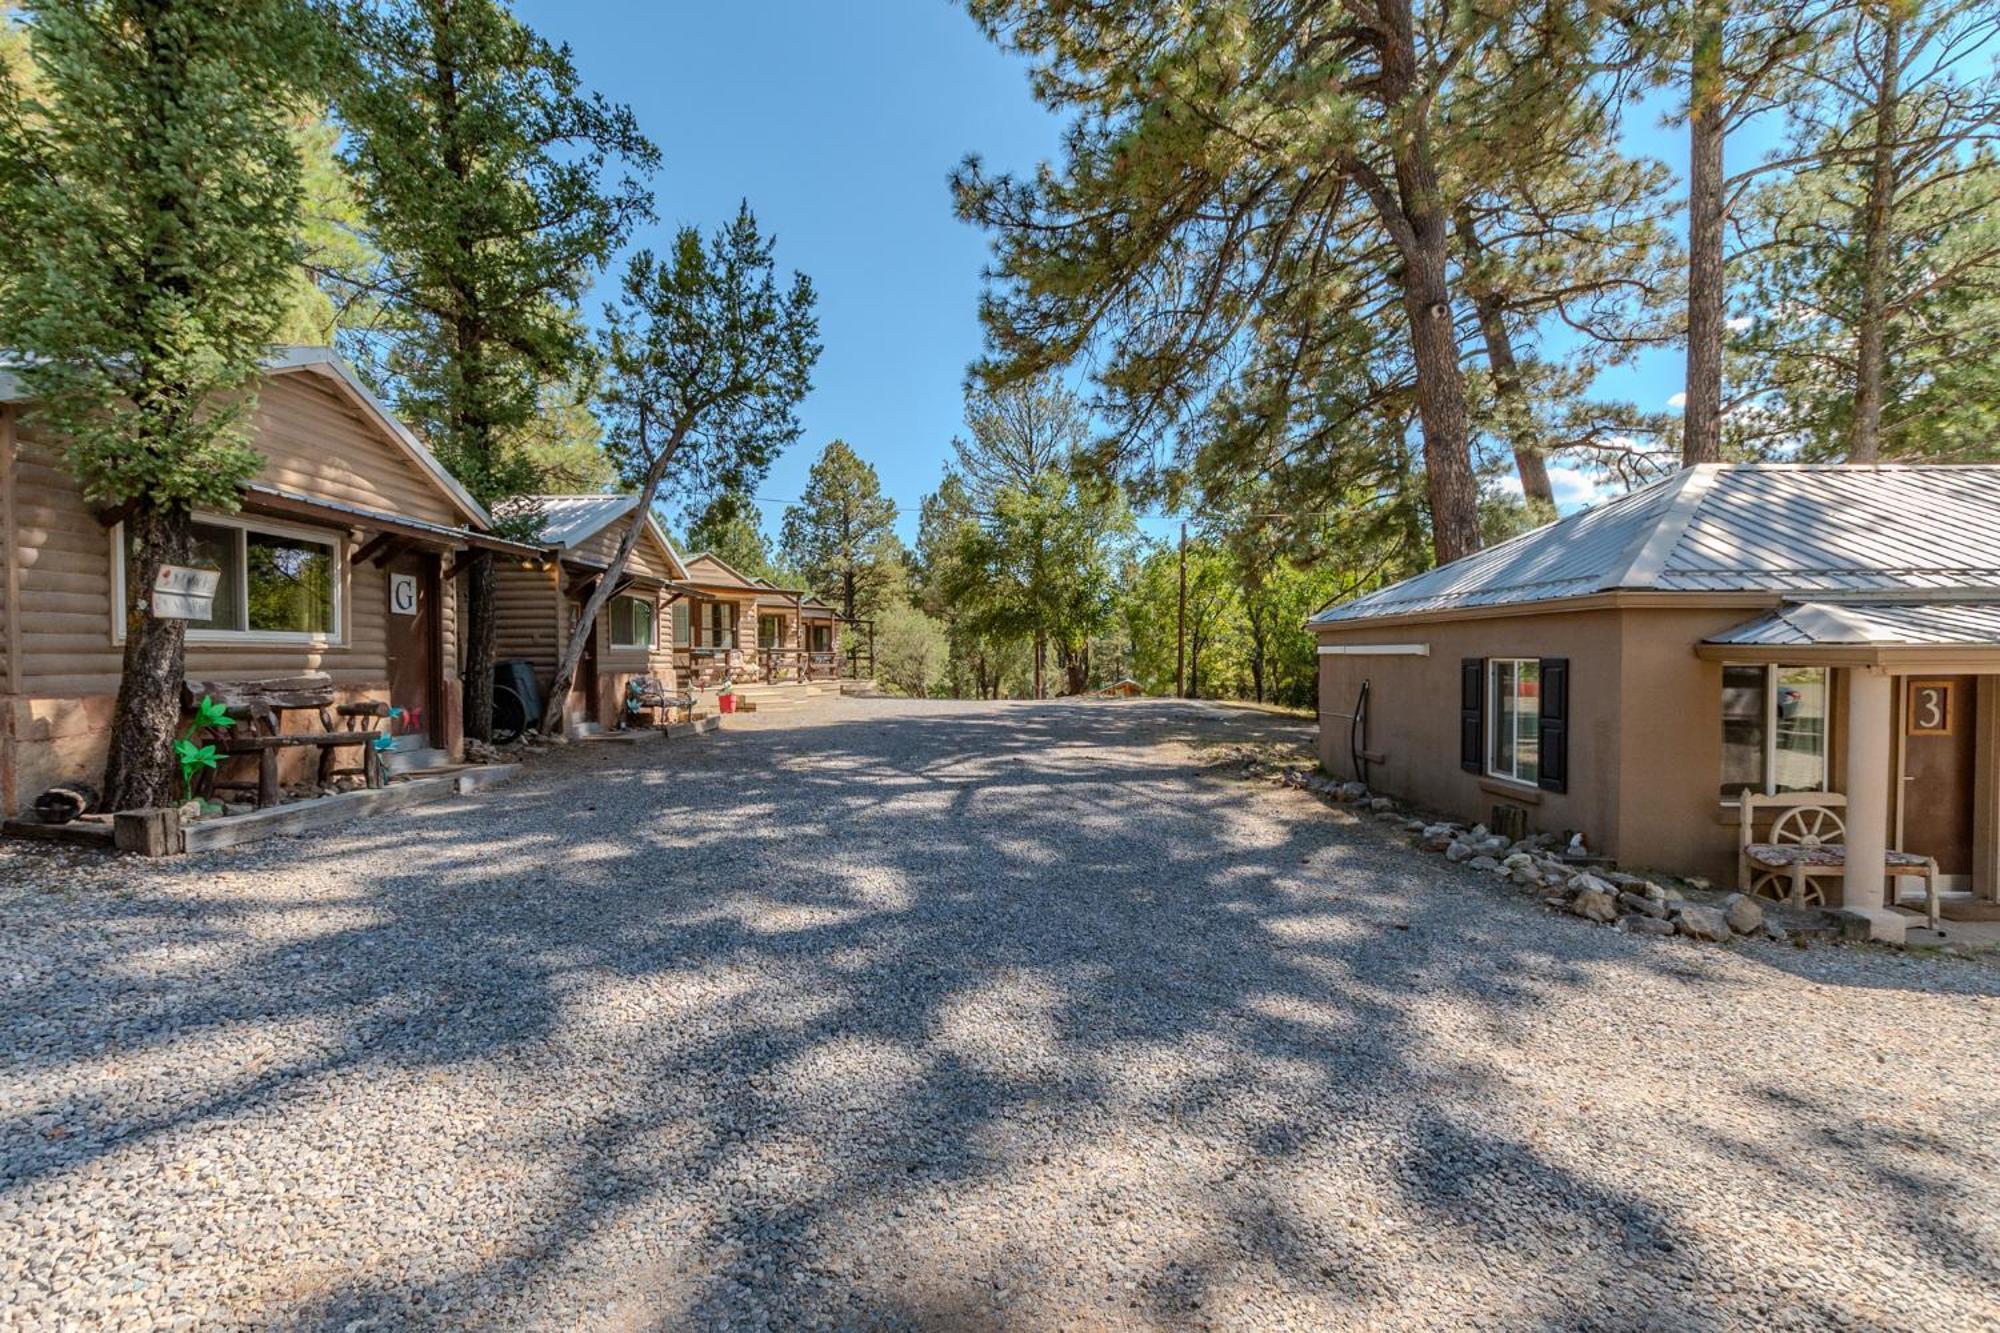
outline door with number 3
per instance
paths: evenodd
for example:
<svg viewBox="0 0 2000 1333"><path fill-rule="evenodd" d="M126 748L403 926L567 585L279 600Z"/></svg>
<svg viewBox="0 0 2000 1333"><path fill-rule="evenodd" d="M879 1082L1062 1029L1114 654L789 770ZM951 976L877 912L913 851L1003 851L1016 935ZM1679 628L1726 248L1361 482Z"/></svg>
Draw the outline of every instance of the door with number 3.
<svg viewBox="0 0 2000 1333"><path fill-rule="evenodd" d="M1903 775L1902 848L1911 852L1936 858L1941 876L1962 886L1973 867L1975 761L1977 748L1977 677L1969 675L1909 677L1904 682L1902 718Z"/></svg>

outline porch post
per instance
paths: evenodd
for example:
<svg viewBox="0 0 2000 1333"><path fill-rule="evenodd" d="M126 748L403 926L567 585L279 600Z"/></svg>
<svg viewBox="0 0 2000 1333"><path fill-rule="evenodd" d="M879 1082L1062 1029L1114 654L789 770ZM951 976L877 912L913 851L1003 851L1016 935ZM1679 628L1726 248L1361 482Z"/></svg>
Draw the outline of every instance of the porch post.
<svg viewBox="0 0 2000 1333"><path fill-rule="evenodd" d="M1859 666L1849 669L1846 708L1846 808L1845 815L1847 872L1843 881L1842 906L1878 909L1883 906L1890 798L1892 683L1890 675L1880 667Z"/></svg>

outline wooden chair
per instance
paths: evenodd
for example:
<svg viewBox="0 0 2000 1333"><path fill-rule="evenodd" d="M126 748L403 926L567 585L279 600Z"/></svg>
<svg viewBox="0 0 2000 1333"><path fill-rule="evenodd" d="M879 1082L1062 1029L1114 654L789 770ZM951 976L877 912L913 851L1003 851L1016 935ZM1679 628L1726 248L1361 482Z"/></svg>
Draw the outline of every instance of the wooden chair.
<svg viewBox="0 0 2000 1333"><path fill-rule="evenodd" d="M1846 876L1845 824L1833 806L1759 796L1745 789L1739 799L1739 891L1796 906L1825 906L1826 900L1818 879ZM1883 872L1890 877L1921 876L1926 883L1926 911L1930 928L1936 930L1940 913L1935 859L1904 851L1888 850ZM1756 841L1754 826L1759 808L1781 810L1772 821L1764 841Z"/></svg>
<svg viewBox="0 0 2000 1333"><path fill-rule="evenodd" d="M184 701L190 709L205 695L227 711L235 726L215 733L211 740L222 757L256 756L258 770L255 780L226 778L210 774L207 791L238 790L253 792L259 809L280 803L279 756L285 749L318 748L317 774L322 784L340 775L360 776L369 788L384 785L377 742L390 707L375 701L336 706L332 678L325 673L308 673L300 676L241 681L184 680ZM321 728L318 732L285 732L284 715L294 710L315 712ZM336 751L359 746L359 764L336 767Z"/></svg>

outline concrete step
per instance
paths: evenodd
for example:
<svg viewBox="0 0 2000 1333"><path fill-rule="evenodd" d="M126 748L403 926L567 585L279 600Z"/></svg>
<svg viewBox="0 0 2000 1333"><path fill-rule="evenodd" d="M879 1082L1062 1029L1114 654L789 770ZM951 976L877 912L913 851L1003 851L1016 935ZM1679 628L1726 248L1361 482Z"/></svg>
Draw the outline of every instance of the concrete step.
<svg viewBox="0 0 2000 1333"><path fill-rule="evenodd" d="M400 774L418 770L435 769L451 766L453 762L448 751L436 747L413 748L392 748L381 753L381 763L384 774Z"/></svg>

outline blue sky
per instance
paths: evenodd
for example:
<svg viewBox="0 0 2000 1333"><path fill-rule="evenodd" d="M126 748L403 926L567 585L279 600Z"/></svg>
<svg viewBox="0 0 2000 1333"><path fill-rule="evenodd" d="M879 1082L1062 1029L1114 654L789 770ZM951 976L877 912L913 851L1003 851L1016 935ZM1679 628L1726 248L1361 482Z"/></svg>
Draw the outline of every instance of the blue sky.
<svg viewBox="0 0 2000 1333"><path fill-rule="evenodd" d="M585 3L525 0L518 12L545 37L570 43L586 84L632 107L664 156L656 187L661 224L639 241L658 243L673 225L714 227L745 197L777 241L780 263L809 273L818 287L824 352L802 415L806 433L759 490L773 537L783 501L797 497L811 461L828 439L843 438L875 465L902 512L902 535L913 539L918 501L937 483L950 438L961 429L963 370L982 348L976 305L988 241L952 216L946 176L965 153L977 152L994 168L1028 170L1058 147L1058 124L1029 98L1025 66L987 43L961 8L945 0L865 0L861 3L790 0ZM1600 390L1658 408L1680 387L1679 357L1656 352L1633 371L1613 373ZM1649 116L1632 127L1634 146L1673 161L1679 136L1658 132ZM1562 473L1559 498L1574 504L1589 492L1586 479Z"/></svg>

